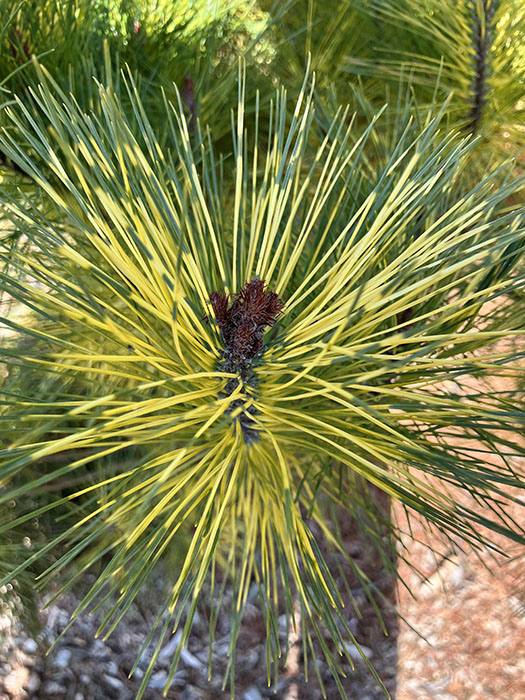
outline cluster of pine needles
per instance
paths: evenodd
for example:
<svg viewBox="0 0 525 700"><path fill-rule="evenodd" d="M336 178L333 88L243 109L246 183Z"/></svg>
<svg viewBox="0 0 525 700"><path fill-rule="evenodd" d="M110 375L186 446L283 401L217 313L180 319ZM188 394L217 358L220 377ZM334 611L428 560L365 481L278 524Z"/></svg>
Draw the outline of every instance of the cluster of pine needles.
<svg viewBox="0 0 525 700"><path fill-rule="evenodd" d="M227 674L234 687L237 639L249 591L257 585L265 621L269 683L276 680L282 654L277 621L284 612L291 625L300 610L305 666L322 653L344 698L340 654L352 665L348 641L355 641L347 622L340 581L347 566L373 600L374 584L349 555L335 520L339 511L353 516L393 576L396 543L405 534L365 493L372 484L443 535L476 547L494 547L492 533L523 543L524 529L508 517L506 506L524 484L516 465L524 410L518 389L497 393L482 388L460 390L467 378L502 377L517 381L521 373L523 316L518 302L524 285L525 209L516 204L523 186L511 161L500 157L475 178L470 170L480 144L470 134L488 95L454 127L454 96L437 109L434 100L417 109L411 99L370 113L370 104L354 113L316 97L316 74L307 68L299 90L252 94L249 71L239 70L228 144L222 124L207 126L185 81L160 91L151 110L152 93L131 69L117 71L106 45L105 65L82 98L34 59L34 81L21 92L11 92L1 111L0 150L17 175L1 191L0 284L3 314L0 329L0 512L6 512L0 532L15 535L37 519L61 523L48 540L36 543L2 580L19 580L40 561L39 586L58 579L64 592L92 570L99 574L74 614L104 608L100 634L111 635L156 567L176 547L183 550L145 647L155 635L156 649L138 695L143 696L165 638L182 630L166 684L168 690L203 596L208 601L211 641L219 612L230 599L231 630ZM271 50L259 43L255 55L271 62Z"/></svg>

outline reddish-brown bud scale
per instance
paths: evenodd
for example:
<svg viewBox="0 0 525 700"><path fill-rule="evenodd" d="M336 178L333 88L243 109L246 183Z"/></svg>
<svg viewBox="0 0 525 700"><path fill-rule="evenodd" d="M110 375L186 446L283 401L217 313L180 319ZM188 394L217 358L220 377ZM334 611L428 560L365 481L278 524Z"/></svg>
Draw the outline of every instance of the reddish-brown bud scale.
<svg viewBox="0 0 525 700"><path fill-rule="evenodd" d="M219 366L220 370L237 374L244 384L255 385L252 362L263 350L263 336L266 330L274 324L283 309L284 305L277 294L265 289L265 280L253 279L242 287L229 305L229 295L215 291L210 294L210 301L225 347L222 361ZM247 414L240 414L239 421L246 441L250 442L258 438L253 422ZM230 395L238 385L238 381L229 381L224 396Z"/></svg>

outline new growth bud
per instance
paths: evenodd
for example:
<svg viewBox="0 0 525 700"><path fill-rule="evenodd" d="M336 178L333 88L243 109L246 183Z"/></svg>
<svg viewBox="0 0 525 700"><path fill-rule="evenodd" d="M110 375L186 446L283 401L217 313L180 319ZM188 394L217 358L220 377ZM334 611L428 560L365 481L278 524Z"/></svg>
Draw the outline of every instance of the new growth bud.
<svg viewBox="0 0 525 700"><path fill-rule="evenodd" d="M229 305L229 295L215 291L210 294L210 302L221 333L225 348L219 368L222 371L236 373L239 378L229 380L222 396L231 395L238 386L240 379L244 385L255 386L255 376L253 372L253 361L263 350L262 338L266 330L274 324L284 306L277 294L266 289L264 280L254 279L242 286ZM259 438L249 414L254 415L256 410L251 407L239 414L239 420L245 440L249 443ZM243 404L243 400L232 401L228 411L230 413Z"/></svg>

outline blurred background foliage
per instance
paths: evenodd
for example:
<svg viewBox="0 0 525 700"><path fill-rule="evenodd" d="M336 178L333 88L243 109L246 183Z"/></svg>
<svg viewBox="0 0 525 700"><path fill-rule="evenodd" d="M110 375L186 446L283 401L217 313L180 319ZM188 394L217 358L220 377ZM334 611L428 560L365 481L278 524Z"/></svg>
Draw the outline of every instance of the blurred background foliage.
<svg viewBox="0 0 525 700"><path fill-rule="evenodd" d="M298 95L308 63L315 73L317 102L329 121L341 104L348 104L365 119L388 101L390 125L395 130L399 112L404 115L408 101L412 112L436 111L446 101L449 127L480 136L480 146L472 160L481 172L488 164L523 149L525 96L525 7L521 0L394 0L335 0L327 4L316 0L179 0L173 2L150 0L1 0L0 57L0 86L20 96L39 79L30 60L35 55L62 89L72 91L81 106L96 108L94 76L104 84L112 83L124 104L127 98L121 91L120 69L130 71L148 114L162 114L164 98L174 101L176 85L193 129L197 120L213 128L215 142L230 132L231 112L237 97L237 60L243 56L250 75L245 109L255 109L257 91L260 106L268 105L275 85L282 85L293 95Z"/></svg>

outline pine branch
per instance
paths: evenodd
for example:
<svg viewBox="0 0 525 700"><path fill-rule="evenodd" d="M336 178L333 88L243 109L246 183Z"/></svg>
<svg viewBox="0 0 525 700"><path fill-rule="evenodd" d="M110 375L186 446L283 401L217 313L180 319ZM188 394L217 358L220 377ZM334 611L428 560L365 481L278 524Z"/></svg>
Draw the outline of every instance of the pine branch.
<svg viewBox="0 0 525 700"><path fill-rule="evenodd" d="M487 81L490 73L490 50L492 42L492 23L499 0L482 0L482 10L483 16L480 16L479 4L474 0L470 0L471 5L473 58L474 75L471 87L471 109L469 113L467 129L475 134L478 132L487 102L488 85Z"/></svg>

